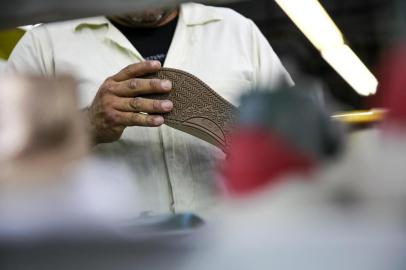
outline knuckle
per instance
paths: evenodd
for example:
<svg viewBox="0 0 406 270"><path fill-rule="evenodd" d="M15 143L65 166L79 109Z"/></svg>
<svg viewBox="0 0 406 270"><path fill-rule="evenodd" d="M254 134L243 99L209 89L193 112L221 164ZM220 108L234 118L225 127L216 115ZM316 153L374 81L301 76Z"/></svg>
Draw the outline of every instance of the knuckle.
<svg viewBox="0 0 406 270"><path fill-rule="evenodd" d="M143 125L142 121L142 117L138 114L132 114L132 118L131 120L133 124L138 125Z"/></svg>
<svg viewBox="0 0 406 270"><path fill-rule="evenodd" d="M140 109L142 105L142 103L140 98L136 97L135 99L134 97L131 103L131 105L136 111L140 110Z"/></svg>
<svg viewBox="0 0 406 270"><path fill-rule="evenodd" d="M158 79L151 79L149 85L150 83L150 87L153 89L159 89L161 84L161 81Z"/></svg>
<svg viewBox="0 0 406 270"><path fill-rule="evenodd" d="M131 89L137 89L139 82L139 80L137 79L132 79L130 80L129 80L128 84L128 88Z"/></svg>
<svg viewBox="0 0 406 270"><path fill-rule="evenodd" d="M113 106L113 102L109 99L104 99L101 104L102 104L102 108L107 109L112 108Z"/></svg>
<svg viewBox="0 0 406 270"><path fill-rule="evenodd" d="M104 89L101 89L97 95L98 99L103 100L107 98L109 98L107 97L111 94L109 93L103 88Z"/></svg>
<svg viewBox="0 0 406 270"><path fill-rule="evenodd" d="M115 111L111 110L110 111L106 111L105 114L106 118L106 122L111 125L115 125L118 124L119 120L118 114Z"/></svg>
<svg viewBox="0 0 406 270"><path fill-rule="evenodd" d="M107 79L103 82L106 83L114 82L114 80L113 76L111 76L107 78L105 78Z"/></svg>
<svg viewBox="0 0 406 270"><path fill-rule="evenodd" d="M134 69L134 65L129 65L127 66L122 70L124 74L129 75L127 76L131 76L131 73L132 75Z"/></svg>
<svg viewBox="0 0 406 270"><path fill-rule="evenodd" d="M154 117L152 116L146 116L144 120L144 124L147 126L152 126L156 125L154 123Z"/></svg>
<svg viewBox="0 0 406 270"><path fill-rule="evenodd" d="M116 88L116 84L110 81L109 81L105 83L103 88L103 92L106 93L110 93L110 94L115 92Z"/></svg>
<svg viewBox="0 0 406 270"><path fill-rule="evenodd" d="M154 111L158 111L161 110L161 102L158 100L153 100L152 105L152 107Z"/></svg>

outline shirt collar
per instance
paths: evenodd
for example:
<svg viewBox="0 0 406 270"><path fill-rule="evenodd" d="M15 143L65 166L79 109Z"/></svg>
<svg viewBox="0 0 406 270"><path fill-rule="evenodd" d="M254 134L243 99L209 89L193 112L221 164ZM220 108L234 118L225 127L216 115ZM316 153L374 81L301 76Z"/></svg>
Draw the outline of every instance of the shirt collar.
<svg viewBox="0 0 406 270"><path fill-rule="evenodd" d="M193 3L185 3L181 4L180 13L180 17L184 24L187 26L203 25L211 22L220 21L223 19L222 15L214 8L209 6L205 6L201 4ZM109 28L110 23L106 17L95 17L79 20L73 25L75 31L77 31L84 27L90 28L94 27L99 28L97 27L108 26Z"/></svg>
<svg viewBox="0 0 406 270"><path fill-rule="evenodd" d="M201 25L206 24L212 22L219 21L223 19L220 13L216 9L216 8L195 3L185 3L181 5L181 12L180 16L185 24L188 26Z"/></svg>
<svg viewBox="0 0 406 270"><path fill-rule="evenodd" d="M119 31L116 28L106 17L95 17L77 21L73 23L73 31L79 31L83 28L97 29L106 27L106 31L104 35L105 40L109 42L113 42L121 48L129 52L137 58L142 60L142 56L140 54L127 38ZM192 26L203 25L214 22L222 20L222 16L217 12L216 8L211 7L193 3L186 3L181 5L180 10L179 19L179 23L183 23L187 27Z"/></svg>
<svg viewBox="0 0 406 270"><path fill-rule="evenodd" d="M73 22L73 27L74 31L78 31L83 28L94 28L94 27L98 28L104 26L108 26L109 24L109 22L107 18L103 17L94 17L92 18L87 18L79 20L78 20L75 22Z"/></svg>

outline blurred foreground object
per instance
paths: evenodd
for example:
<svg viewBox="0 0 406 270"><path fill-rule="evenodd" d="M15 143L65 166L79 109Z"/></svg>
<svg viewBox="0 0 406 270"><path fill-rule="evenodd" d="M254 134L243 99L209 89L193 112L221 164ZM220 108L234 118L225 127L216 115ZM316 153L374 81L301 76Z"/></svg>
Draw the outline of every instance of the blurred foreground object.
<svg viewBox="0 0 406 270"><path fill-rule="evenodd" d="M51 80L35 77L2 76L0 80L0 181L9 180L15 181L48 174L54 170L59 170L68 162L78 158L88 152L89 145L85 127L76 106L75 81L69 77L61 77Z"/></svg>
<svg viewBox="0 0 406 270"><path fill-rule="evenodd" d="M384 107L389 108L388 118L388 122L396 125L406 126L406 39L405 39L388 52L384 54L380 69L381 74L379 90L382 92L380 96L382 98L381 102Z"/></svg>
<svg viewBox="0 0 406 270"><path fill-rule="evenodd" d="M142 195L128 173L127 167L112 161L83 158L75 162L71 161L67 163L57 172L42 174L41 178L37 177L22 182L18 179L0 182L0 242L5 241L18 242L51 237L84 237L104 231L108 233L117 228L122 222L139 216L143 205Z"/></svg>
<svg viewBox="0 0 406 270"><path fill-rule="evenodd" d="M0 29L5 28L16 27L22 25L59 21L96 16L105 15L119 14L151 8L156 8L174 6L187 1L183 0L131 0L121 0L117 1L103 0L83 0L79 1L73 0L69 1L61 0L22 0L18 1L8 1L1 3L0 14ZM232 0L207 0L197 2L212 3L221 3L232 2Z"/></svg>
<svg viewBox="0 0 406 270"><path fill-rule="evenodd" d="M353 111L337 113L333 115L332 116L333 119L337 120L346 124L353 125L361 124L376 123L383 121L387 113L387 110L381 109L374 109L370 110L367 110Z"/></svg>
<svg viewBox="0 0 406 270"><path fill-rule="evenodd" d="M406 197L406 102L406 78L405 74L406 66L406 43L399 43L399 44L385 54L384 55L380 68L379 104L387 109L387 115L382 124L375 129L356 134L355 133L353 138L357 143L353 145L352 150L352 163L357 165L364 169L358 171L359 185L368 188L370 194L383 194L394 201L398 201L402 198Z"/></svg>
<svg viewBox="0 0 406 270"><path fill-rule="evenodd" d="M342 132L337 123L333 123L327 113L322 109L321 105L310 96L306 94L301 87L296 86L295 88L280 89L274 92L258 92L243 97L240 108L240 121L237 131L231 137L231 144L223 172L227 189L234 194L244 194L275 182L286 175L309 172L319 163L336 154L340 148Z"/></svg>
<svg viewBox="0 0 406 270"><path fill-rule="evenodd" d="M145 200L126 164L117 160L103 160L94 158L88 155L89 150L87 129L78 108L75 92L75 82L69 77L59 77L51 80L37 77L25 77L3 76L0 81L0 268L9 270L36 269L127 269L131 268L154 269L177 269L178 260L190 250L192 242L187 237L204 222L192 214L181 214L170 216L152 217L143 212Z"/></svg>
<svg viewBox="0 0 406 270"><path fill-rule="evenodd" d="M348 175L341 174L338 181L331 179L329 175L324 173L312 179L314 181L289 181L271 190L267 190L250 198L232 202L226 207L222 222L209 233L201 238L210 246L191 257L190 264L182 269L249 269L264 270L269 269L290 270L294 269L307 270L340 269L355 270L403 270L406 266L405 252L406 248L406 234L404 210L405 195L397 196L393 193L382 192L372 186L380 179L373 179L359 183L353 178L343 182Z"/></svg>
<svg viewBox="0 0 406 270"><path fill-rule="evenodd" d="M83 117L79 110L76 95L76 83L71 77L61 76L54 79L46 79L41 77L3 76L0 80L0 237L36 237L40 234L56 231L60 232L90 226L113 223L119 220L133 218L139 215L142 201L135 184L129 175L127 167L110 161L96 160L88 157L89 145L89 138Z"/></svg>
<svg viewBox="0 0 406 270"><path fill-rule="evenodd" d="M406 268L406 217L405 213L406 201L406 121L394 121L389 117L386 121L397 131L393 133L377 128L353 133L348 137L346 151L334 162L320 168L311 175L305 175L305 170L292 166L279 171L295 173L271 188L264 186L250 196L241 196L225 201L224 216L221 222L202 238L208 242L209 247L198 252L183 269L238 269L320 270L324 269L341 270L402 270ZM254 160L259 163L257 171L269 171L271 162L277 164L285 160L286 152L292 154L291 149L285 149L277 155L267 156L268 162L261 161L262 153L271 147L257 148L254 154L247 146L244 153L239 151L241 162L227 165L241 166L240 171L249 171ZM406 97L398 91L399 84L385 89L384 93L393 97L397 104L406 104ZM282 122L291 127L304 118L296 116L288 120ZM302 129L295 133L297 137L306 138L307 129ZM247 140L235 145L235 149L247 144ZM308 125L311 132L318 125ZM272 178L264 183L274 183ZM252 181L251 177L246 177L245 181ZM301 112L306 115L310 108ZM232 177L225 181L234 181Z"/></svg>
<svg viewBox="0 0 406 270"><path fill-rule="evenodd" d="M18 241L0 241L1 270L30 270L34 269L49 270L87 270L91 269L106 270L125 270L132 269L155 270L177 270L200 245L194 239L199 230L193 227L181 230L170 230L166 228L154 233L148 232L140 233L137 227L129 228L125 230L128 234L122 235L108 231L88 231L78 235L62 235L33 240L25 239ZM184 219L184 214L165 218L170 222ZM129 233L133 230L138 233Z"/></svg>

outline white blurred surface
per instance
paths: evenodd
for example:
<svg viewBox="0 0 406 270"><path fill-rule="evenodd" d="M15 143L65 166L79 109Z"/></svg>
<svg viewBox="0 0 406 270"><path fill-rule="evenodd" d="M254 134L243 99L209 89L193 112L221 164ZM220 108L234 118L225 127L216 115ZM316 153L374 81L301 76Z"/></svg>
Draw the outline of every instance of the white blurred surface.
<svg viewBox="0 0 406 270"><path fill-rule="evenodd" d="M105 160L85 159L77 163L73 163L65 167L59 175L55 175L48 179L44 179L29 183L18 184L14 183L0 183L0 237L35 237L39 235L56 232L62 234L67 231L90 227L100 228L117 226L119 223L139 216L143 201L142 196L123 163L119 163Z"/></svg>
<svg viewBox="0 0 406 270"><path fill-rule="evenodd" d="M83 116L77 109L77 102L75 94L76 83L70 76L59 76L53 79L31 76L10 76L2 75L0 79L0 238L37 237L43 234L52 233L62 234L68 231L91 227L100 228L113 226L118 222L137 217L143 207L142 195L138 190L134 176L130 176L128 167L118 158L113 161L96 159L88 156L89 144L87 129Z"/></svg>
<svg viewBox="0 0 406 270"><path fill-rule="evenodd" d="M286 178L279 186L265 189L249 197L229 200L225 202L223 219L202 237L207 243L207 248L196 254L184 269L287 269L314 270L334 269L369 270L406 269L406 211L406 135L389 136L379 130L373 129L354 133L349 137L347 150L340 160L327 166L308 179L299 176Z"/></svg>
<svg viewBox="0 0 406 270"><path fill-rule="evenodd" d="M70 76L58 76L52 79L32 76L13 76L2 75L0 79L0 181L24 181L38 177L47 176L61 169L66 163L79 158L88 153L89 145L89 139L82 114L77 109L77 102L75 93L76 83Z"/></svg>

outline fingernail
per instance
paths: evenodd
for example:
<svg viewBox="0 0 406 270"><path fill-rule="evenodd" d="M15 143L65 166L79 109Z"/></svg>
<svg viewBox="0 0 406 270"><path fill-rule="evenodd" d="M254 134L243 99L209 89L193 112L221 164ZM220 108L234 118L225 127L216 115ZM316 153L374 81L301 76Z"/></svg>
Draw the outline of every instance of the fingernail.
<svg viewBox="0 0 406 270"><path fill-rule="evenodd" d="M164 118L161 116L155 116L153 121L155 125L162 125L164 122Z"/></svg>
<svg viewBox="0 0 406 270"><path fill-rule="evenodd" d="M157 68L161 66L161 63L158 61L151 61L152 68L153 67L157 67Z"/></svg>
<svg viewBox="0 0 406 270"><path fill-rule="evenodd" d="M164 110L167 111L171 110L173 107L173 103L171 101L167 100L166 100L162 102L161 105Z"/></svg>
<svg viewBox="0 0 406 270"><path fill-rule="evenodd" d="M172 88L172 83L170 81L166 80L165 80L161 82L161 87L166 90L171 90Z"/></svg>

